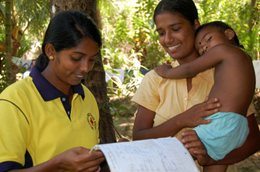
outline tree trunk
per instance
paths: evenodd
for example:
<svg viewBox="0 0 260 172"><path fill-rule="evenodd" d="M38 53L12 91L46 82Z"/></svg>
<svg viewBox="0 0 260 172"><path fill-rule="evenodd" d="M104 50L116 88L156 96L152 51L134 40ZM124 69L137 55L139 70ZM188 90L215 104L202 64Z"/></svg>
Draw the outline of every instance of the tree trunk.
<svg viewBox="0 0 260 172"><path fill-rule="evenodd" d="M12 15L12 0L6 0L5 7L5 48L5 56L4 61L6 69L6 79L8 85L12 83L9 83L10 79L12 75L11 74L12 51L12 34L11 36L12 30L12 23L11 19Z"/></svg>
<svg viewBox="0 0 260 172"><path fill-rule="evenodd" d="M113 127L113 123L112 118L109 107L109 99L107 95L107 86L105 80L105 73L101 57L99 57L98 61L95 65L93 69L88 75L85 79L86 80L85 84L91 91L94 95L97 101L99 107L100 115L100 135L101 143L106 143L115 142L115 133ZM97 0L69 0L71 1L65 0L52 0L52 12L56 13L63 10L70 10L68 9L78 10L82 12L87 13L97 24L100 28L100 24L99 13L97 9Z"/></svg>
<svg viewBox="0 0 260 172"><path fill-rule="evenodd" d="M6 46L5 52L4 65L5 63L6 79L7 85L9 85L13 83L15 81L15 77L12 71L13 71L12 68L12 37L11 32L12 34L12 21L11 17L12 15L13 1L11 0L6 0L5 9L5 34L6 32L5 39L5 48Z"/></svg>
<svg viewBox="0 0 260 172"><path fill-rule="evenodd" d="M254 14L258 12L257 11L256 0L251 0L250 5L250 15L248 23L249 28L248 32L250 33L248 33L251 40L250 42L249 40L249 47L247 47L251 50L252 50L254 45L254 41L252 40L256 39L254 37L255 35L253 33L253 28L256 23L257 19L257 13L256 15ZM255 55L254 53L254 56L257 58L255 59L259 59L259 53L257 50Z"/></svg>

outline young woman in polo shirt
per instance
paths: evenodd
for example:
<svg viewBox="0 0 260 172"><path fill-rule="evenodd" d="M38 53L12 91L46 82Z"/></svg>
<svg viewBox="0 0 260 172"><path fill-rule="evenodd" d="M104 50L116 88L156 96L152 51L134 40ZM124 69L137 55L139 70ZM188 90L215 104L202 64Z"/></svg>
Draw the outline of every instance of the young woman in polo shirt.
<svg viewBox="0 0 260 172"><path fill-rule="evenodd" d="M105 160L102 153L98 151L90 152L90 148L99 142L99 133L98 129L99 115L97 104L95 98L91 93L81 82L84 77L92 68L100 52L101 42L101 38L100 33L93 21L88 16L76 11L65 11L57 14L50 22L43 41L42 48L42 53L38 58L35 66L28 77L11 85L2 92L0 96L0 171L44 171L76 171L93 172L100 171L100 163Z"/></svg>

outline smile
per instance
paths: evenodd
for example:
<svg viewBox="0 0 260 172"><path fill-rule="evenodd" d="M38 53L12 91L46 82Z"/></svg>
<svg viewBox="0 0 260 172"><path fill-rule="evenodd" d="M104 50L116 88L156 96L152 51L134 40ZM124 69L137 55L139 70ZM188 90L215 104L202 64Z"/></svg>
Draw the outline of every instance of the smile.
<svg viewBox="0 0 260 172"><path fill-rule="evenodd" d="M81 79L85 78L84 77L83 75L76 75L76 78Z"/></svg>
<svg viewBox="0 0 260 172"><path fill-rule="evenodd" d="M180 45L180 44L177 45L169 47L168 48L171 52L177 49Z"/></svg>

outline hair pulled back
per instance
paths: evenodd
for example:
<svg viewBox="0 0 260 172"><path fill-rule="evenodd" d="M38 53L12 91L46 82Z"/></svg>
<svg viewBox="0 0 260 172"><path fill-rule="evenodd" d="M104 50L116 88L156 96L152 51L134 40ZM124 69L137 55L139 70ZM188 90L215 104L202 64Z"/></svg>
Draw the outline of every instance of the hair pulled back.
<svg viewBox="0 0 260 172"><path fill-rule="evenodd" d="M65 49L69 49L77 46L83 38L89 38L96 42L100 48L102 43L100 31L98 29L96 25L90 17L78 11L64 11L55 15L51 20L45 33L44 39L42 45L42 52L37 59L36 63L36 67L41 71L42 71L48 66L49 60L45 52L45 47L48 43L52 44L56 52L58 52Z"/></svg>

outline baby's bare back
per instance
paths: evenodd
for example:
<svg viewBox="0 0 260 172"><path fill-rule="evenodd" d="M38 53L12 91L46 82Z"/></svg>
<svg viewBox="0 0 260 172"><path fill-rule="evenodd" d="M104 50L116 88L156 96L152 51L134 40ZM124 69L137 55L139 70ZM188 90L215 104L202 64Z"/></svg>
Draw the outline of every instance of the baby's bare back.
<svg viewBox="0 0 260 172"><path fill-rule="evenodd" d="M218 97L222 105L220 111L228 112L228 111L246 115L247 110L252 100L254 94L255 88L255 75L253 66L251 58L244 52L240 49L236 47L224 45L214 48L215 53L209 53L218 56L223 59L215 67L215 74L214 79L215 79L213 87L208 97Z"/></svg>

